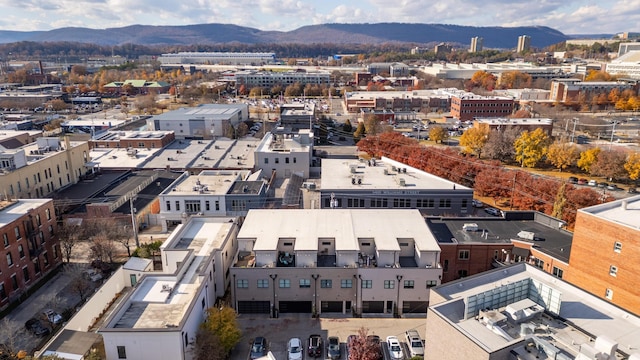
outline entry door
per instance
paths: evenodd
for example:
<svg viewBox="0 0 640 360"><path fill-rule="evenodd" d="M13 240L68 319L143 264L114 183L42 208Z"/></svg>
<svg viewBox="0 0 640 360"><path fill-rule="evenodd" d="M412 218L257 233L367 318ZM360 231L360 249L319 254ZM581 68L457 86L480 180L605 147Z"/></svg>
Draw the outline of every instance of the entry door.
<svg viewBox="0 0 640 360"><path fill-rule="evenodd" d="M135 286L137 283L137 278L135 274L130 274L130 276L131 286Z"/></svg>

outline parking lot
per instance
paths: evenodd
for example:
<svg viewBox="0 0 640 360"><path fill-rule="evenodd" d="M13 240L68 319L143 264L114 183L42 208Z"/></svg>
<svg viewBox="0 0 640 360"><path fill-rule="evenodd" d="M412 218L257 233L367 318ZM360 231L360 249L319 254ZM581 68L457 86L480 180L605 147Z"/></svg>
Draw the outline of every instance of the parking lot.
<svg viewBox="0 0 640 360"><path fill-rule="evenodd" d="M383 344L383 354L385 360L390 359L388 350L384 340L391 335L397 336L403 348L406 359L410 358L407 354L407 347L404 342L406 330L415 329L423 338L426 321L424 317L399 319L393 318L353 318L348 316L314 319L308 314L286 314L275 320L266 315L242 314L237 318L243 334L241 341L231 353L231 360L248 360L251 342L257 335L266 337L269 349L277 360L287 360L287 343L290 338L297 337L302 341L304 349L303 359L308 360L312 359L306 352L308 337L313 334L320 334L324 341L323 354L316 359L327 359L327 337L336 335L340 340L341 355L340 359L347 360L346 341L348 336L357 334L361 327L367 328L369 335L379 335Z"/></svg>

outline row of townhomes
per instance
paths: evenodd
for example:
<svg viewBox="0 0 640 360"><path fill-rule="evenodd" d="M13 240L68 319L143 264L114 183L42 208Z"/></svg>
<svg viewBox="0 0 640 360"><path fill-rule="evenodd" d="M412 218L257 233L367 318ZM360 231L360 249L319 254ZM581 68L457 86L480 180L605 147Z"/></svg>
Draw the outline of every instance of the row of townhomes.
<svg viewBox="0 0 640 360"><path fill-rule="evenodd" d="M42 353L82 358L95 343L103 343L107 359L192 359L195 335L208 310L223 300L239 314L260 314L274 319L292 313L314 316L424 317L427 337L425 359L637 359L640 346L640 291L633 281L639 277L640 233L638 219L640 195L578 210L574 231L567 231L565 222L534 211L505 211L500 217L479 216L473 205L473 190L386 157L367 159L349 156L317 158L314 153L314 132L304 128L292 133L280 127L267 131L263 138L226 139L217 129L241 121L243 109L211 105L150 118L146 123L163 125L147 131L106 131L87 141L72 141L17 130L3 141L2 202L0 206L0 233L5 241L0 253L0 306L4 309L19 301L62 262L57 220L77 224L107 218L140 230L152 225L161 228L166 237L155 260L132 257L103 281L101 287L42 349ZM69 341L82 337L89 347L69 348ZM488 125L509 120L477 120Z"/></svg>

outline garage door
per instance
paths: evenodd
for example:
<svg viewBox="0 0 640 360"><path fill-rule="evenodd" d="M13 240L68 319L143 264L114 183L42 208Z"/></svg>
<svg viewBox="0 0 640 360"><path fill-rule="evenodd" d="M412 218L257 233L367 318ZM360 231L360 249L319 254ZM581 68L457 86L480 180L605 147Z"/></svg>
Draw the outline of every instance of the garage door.
<svg viewBox="0 0 640 360"><path fill-rule="evenodd" d="M362 313L384 313L384 301L363 301L362 304Z"/></svg>
<svg viewBox="0 0 640 360"><path fill-rule="evenodd" d="M404 301L403 304L402 314L417 313L426 313L427 311L428 305L429 303L425 301Z"/></svg>
<svg viewBox="0 0 640 360"><path fill-rule="evenodd" d="M251 314L270 314L270 301L238 301L238 313Z"/></svg>
<svg viewBox="0 0 640 360"><path fill-rule="evenodd" d="M321 312L324 313L332 313L330 312L338 313L342 313L343 306L343 302L339 301L321 301Z"/></svg>
<svg viewBox="0 0 640 360"><path fill-rule="evenodd" d="M279 301L279 313L312 313L312 301Z"/></svg>

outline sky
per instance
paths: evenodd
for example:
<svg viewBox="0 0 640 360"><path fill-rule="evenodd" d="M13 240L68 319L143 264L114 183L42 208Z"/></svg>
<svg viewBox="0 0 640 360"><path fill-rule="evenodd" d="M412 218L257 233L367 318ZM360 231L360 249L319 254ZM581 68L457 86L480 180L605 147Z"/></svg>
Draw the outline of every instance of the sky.
<svg viewBox="0 0 640 360"><path fill-rule="evenodd" d="M634 0L408 0L180 0L0 0L0 30L26 31L55 29L65 27L82 27L101 29L139 24L144 25L182 25L212 23L234 24L265 30L290 31L302 26L328 23L368 23L389 22L450 24L476 26L548 26L567 34L613 34L626 31L640 31L640 0Z"/></svg>

